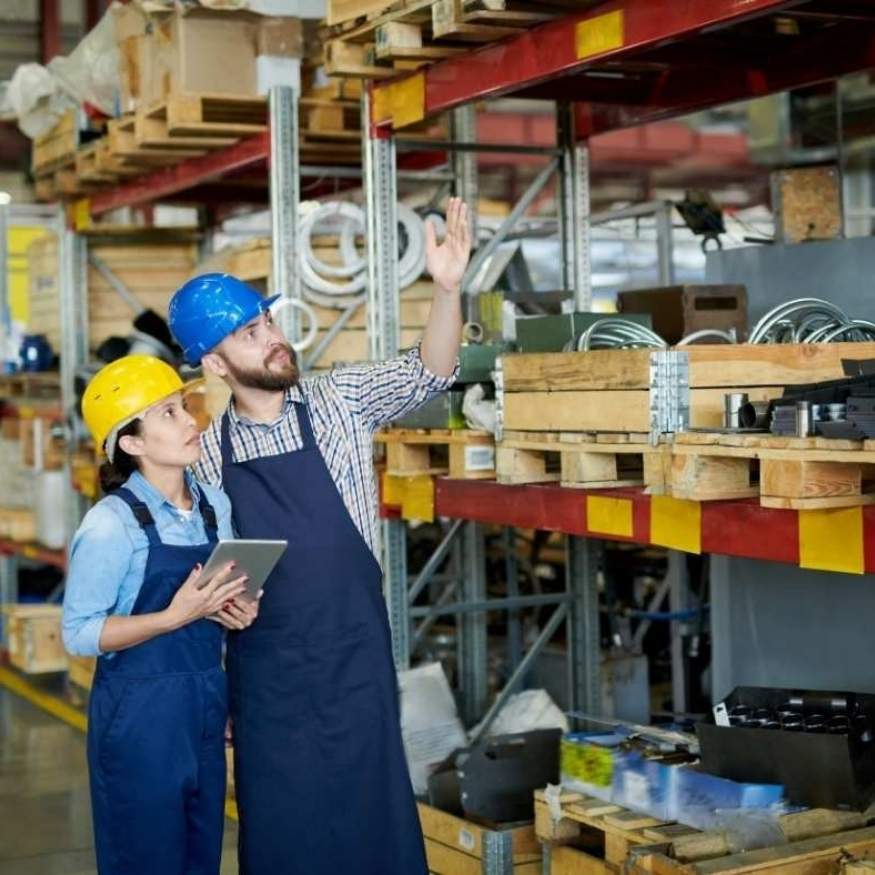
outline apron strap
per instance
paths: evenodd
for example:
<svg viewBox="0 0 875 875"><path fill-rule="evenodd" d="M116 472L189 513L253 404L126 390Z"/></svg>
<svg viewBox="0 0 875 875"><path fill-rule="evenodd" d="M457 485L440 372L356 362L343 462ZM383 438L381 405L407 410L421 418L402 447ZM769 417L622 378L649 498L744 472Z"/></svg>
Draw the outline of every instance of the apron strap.
<svg viewBox="0 0 875 875"><path fill-rule="evenodd" d="M302 438L302 449L311 449L316 446L307 404L305 400L300 402L293 402L299 428Z"/></svg>
<svg viewBox="0 0 875 875"><path fill-rule="evenodd" d="M203 489L199 488L199 509L204 525L205 532L207 536L209 545L218 543L218 522L216 513L209 501Z"/></svg>
<svg viewBox="0 0 875 875"><path fill-rule="evenodd" d="M148 539L150 547L155 546L160 546L162 542L158 533L153 517L146 504L139 500L127 487L122 487L111 493L124 501L130 508L136 520L142 528Z"/></svg>
<svg viewBox="0 0 875 875"><path fill-rule="evenodd" d="M230 437L230 423L229 414L227 408L222 417L221 424L221 453L223 466L230 466L233 462L233 450Z"/></svg>

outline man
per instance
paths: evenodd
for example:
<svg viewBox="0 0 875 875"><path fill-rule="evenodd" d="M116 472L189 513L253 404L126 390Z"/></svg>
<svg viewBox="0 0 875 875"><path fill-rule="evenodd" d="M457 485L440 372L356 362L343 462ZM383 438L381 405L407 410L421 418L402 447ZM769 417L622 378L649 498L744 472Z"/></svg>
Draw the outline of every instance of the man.
<svg viewBox="0 0 875 875"><path fill-rule="evenodd" d="M454 198L448 206L446 239L438 246L433 225L427 225L427 266L437 287L421 345L389 362L354 366L300 382L295 354L266 309L275 298L265 299L232 277L212 273L189 282L176 293L170 305L170 325L188 360L225 380L234 394L227 410L203 435L203 455L196 474L206 482L223 487L230 497L239 537L285 539L290 543L280 564L266 584L257 624L229 638L227 662L235 753L236 788L240 818L240 873L253 875L424 875L427 871L420 829L401 740L397 688L377 555L376 485L373 476L371 438L375 429L413 409L453 383L461 332L460 286L471 248L467 207Z"/></svg>

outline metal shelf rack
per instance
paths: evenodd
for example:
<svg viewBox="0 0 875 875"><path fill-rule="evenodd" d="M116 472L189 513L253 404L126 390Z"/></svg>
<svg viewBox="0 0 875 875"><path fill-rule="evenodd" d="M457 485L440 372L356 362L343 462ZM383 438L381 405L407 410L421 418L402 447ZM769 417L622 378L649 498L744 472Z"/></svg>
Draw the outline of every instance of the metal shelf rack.
<svg viewBox="0 0 875 875"><path fill-rule="evenodd" d="M560 236L565 284L578 309L589 309L592 295L589 257L590 213L587 139L597 134L667 118L725 103L828 80L875 65L875 44L870 40L875 10L861 3L800 0L613 0L557 19L504 40L443 60L416 72L372 84L363 118L371 123L365 133L368 203L373 228L393 229L395 151L406 147L402 129L440 112L470 110L476 101L508 95L557 101L557 148L541 151L552 160L559 175ZM723 502L702 506L650 498L638 492L599 494L548 486L515 487L440 478L436 482L435 516L467 521L464 528L467 553L476 557L484 523L566 532L568 548L566 589L553 614L487 714L492 718L544 643L566 620L571 708L582 711L600 710L599 622L595 559L600 539L616 539L695 552L711 551L858 572L875 569L875 532L867 510L852 509L851 529L861 535L850 564L828 548L829 534L808 532L797 512L764 510L749 502ZM487 658L484 630L487 610L519 608L520 599L486 601L483 562L463 562L461 598L424 614L460 612L466 619L459 626L462 702L468 717L484 705ZM403 522L387 513L384 523L385 588L392 624L396 664L405 667L410 655L411 602L406 571ZM390 262L397 243L391 233L374 247L371 308L374 354L388 355L398 349L397 280ZM604 531L590 523L586 510L589 500L607 498L624 504L624 531ZM476 152L478 146L457 133L446 147L456 158ZM457 170L457 193L476 191L476 178L469 169L466 176ZM675 708L686 701L677 670L673 670ZM500 231L506 233L524 209L529 189ZM666 516L675 537L659 538L659 520ZM672 623L673 652L678 652L682 624ZM478 147L501 152L499 144ZM514 144L506 152L526 151Z"/></svg>

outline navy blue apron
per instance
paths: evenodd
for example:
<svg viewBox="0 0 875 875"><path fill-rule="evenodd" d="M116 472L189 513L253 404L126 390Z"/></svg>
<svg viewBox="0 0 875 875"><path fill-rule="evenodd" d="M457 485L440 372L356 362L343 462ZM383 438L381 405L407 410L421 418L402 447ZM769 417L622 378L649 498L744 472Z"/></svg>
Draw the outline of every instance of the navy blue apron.
<svg viewBox="0 0 875 875"><path fill-rule="evenodd" d="M222 842L225 789L224 731L227 718L227 682L221 665L223 629L213 621L204 619L99 660L89 704L88 753L97 862L99 875L219 875ZM131 613L144 614L165 610L195 564L205 562L218 538L215 512L201 492L200 507L209 543L195 546L163 545L148 507L125 487L114 493L129 505L150 543L143 583Z"/></svg>
<svg viewBox="0 0 875 875"><path fill-rule="evenodd" d="M425 875L427 871L421 831L401 739L399 701L380 567L352 520L316 444L305 403L294 404L304 446L298 451L233 463L227 412L222 419L223 487L231 498L236 529L240 538L287 539L289 546L266 584L257 622L246 630L229 634L227 660L235 756L235 782L240 821L239 841L240 875Z"/></svg>

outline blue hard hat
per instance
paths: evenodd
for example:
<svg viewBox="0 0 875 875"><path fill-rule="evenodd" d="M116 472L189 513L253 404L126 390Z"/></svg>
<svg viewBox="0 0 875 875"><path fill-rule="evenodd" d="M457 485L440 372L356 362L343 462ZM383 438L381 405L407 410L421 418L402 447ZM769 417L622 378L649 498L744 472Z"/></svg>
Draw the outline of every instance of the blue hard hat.
<svg viewBox="0 0 875 875"><path fill-rule="evenodd" d="M187 364L194 366L200 363L202 356L214 348L226 337L268 309L280 296L262 297L255 289L233 276L219 273L206 273L190 280L177 290L170 302L168 314L169 327L178 344L182 347Z"/></svg>

